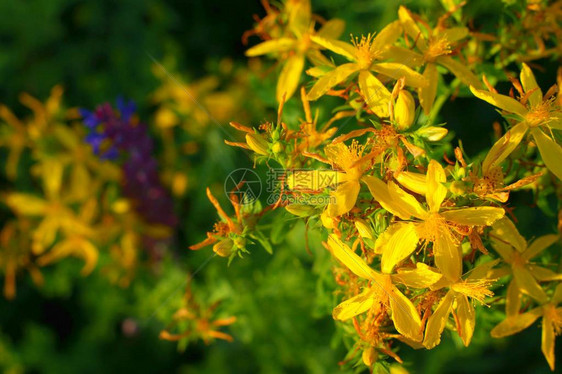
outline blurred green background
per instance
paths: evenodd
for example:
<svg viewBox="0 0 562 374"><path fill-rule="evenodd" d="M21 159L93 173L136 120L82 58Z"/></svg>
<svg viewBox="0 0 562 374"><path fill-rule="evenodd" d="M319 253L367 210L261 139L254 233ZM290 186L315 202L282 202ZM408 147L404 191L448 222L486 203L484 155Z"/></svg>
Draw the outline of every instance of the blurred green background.
<svg viewBox="0 0 562 374"><path fill-rule="evenodd" d="M291 226L288 239L276 245L273 257L256 246L251 255L227 267L225 259L208 260L212 251L189 252L186 247L202 239L217 217L203 191L208 184L221 192L223 179L233 167L251 167L252 163L245 155L222 144L223 131L214 127L208 133L204 144L190 166L198 176L188 197L178 202L182 220L175 244L158 266L139 270L129 289L111 286L97 271L85 278L79 276L80 261L66 260L44 269L46 284L38 290L27 277L18 278L18 294L14 301L0 300L0 366L3 372L56 373L138 372L232 373L341 372L338 366L346 352L330 314L336 298L320 296L334 287L330 270L331 260L319 244L321 238L314 232L308 237L314 257L307 254L302 241L304 225ZM122 95L134 99L148 120L151 114L150 96L159 86L150 56L181 73L183 78L195 80L205 76L221 58L231 57L236 65L246 65L241 35L253 26L253 14L264 15L258 0L173 1L137 0L108 1L52 0L0 1L0 101L20 113L25 112L17 102L22 90L44 100L55 83L65 86L64 104L89 108ZM540 329L533 327L510 339L492 340L487 333L501 317L499 313L479 322L472 345L467 350L453 333L445 332L443 344L431 351L414 351L404 346L399 353L412 373L495 373L499 372L544 373L550 372L540 352ZM239 320L227 330L235 337L234 343L217 342L209 346L199 342L179 351L176 343L158 340L158 334L181 301L186 275L205 265L193 278L199 296L208 301L221 300ZM347 21L346 34L373 31L394 18L400 3L424 12L441 6L435 1L386 2L371 0L312 0L313 10L326 18L339 17ZM499 118L492 108L475 100L459 99L444 108L441 119L463 140L467 153L476 154L491 145L491 122ZM475 22L492 27L500 18L502 2L479 1L468 10L479 16ZM521 208L524 234L533 235L532 222L546 222L543 217L529 216L530 209ZM253 123L275 118L275 107L269 101L263 113L257 113ZM273 89L274 81L252 81L257 96L264 85ZM531 205L531 197L522 193L516 202ZM551 232L551 224L539 230ZM218 198L226 206L225 195Z"/></svg>

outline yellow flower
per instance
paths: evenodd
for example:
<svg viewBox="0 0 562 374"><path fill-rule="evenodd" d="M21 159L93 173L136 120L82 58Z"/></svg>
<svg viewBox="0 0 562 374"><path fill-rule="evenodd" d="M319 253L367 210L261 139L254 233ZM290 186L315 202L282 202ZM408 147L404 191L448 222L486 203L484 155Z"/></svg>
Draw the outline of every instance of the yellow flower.
<svg viewBox="0 0 562 374"><path fill-rule="evenodd" d="M41 164L43 170L48 170L48 173L43 173L44 198L29 194L15 192L7 194L5 202L16 214L28 217L41 217L41 221L33 232L33 238L32 249L34 254L39 255L54 243L57 235L60 232L68 236L75 235L73 234L91 236L93 232L92 228L76 215L63 197L62 188L63 165L58 161L54 160L46 161Z"/></svg>
<svg viewBox="0 0 562 374"><path fill-rule="evenodd" d="M457 279L462 270L461 253L459 245L454 239L451 227L458 226L489 226L504 215L504 209L487 206L463 208L444 208L442 205L447 193L445 171L437 161L431 160L427 172L424 191L428 208L422 206L414 196L407 193L390 180L388 184L373 176L366 176L362 179L368 186L371 193L384 209L403 220L408 221L414 216L417 221L396 223L388 228L388 241L384 246L381 264L381 268L384 273L390 273L395 266L408 257L417 247L419 240L433 243L434 260L436 265L445 276L452 280Z"/></svg>
<svg viewBox="0 0 562 374"><path fill-rule="evenodd" d="M447 292L438 305L429 319L427 324L423 343L426 348L431 349L440 343L441 335L451 312L455 311L456 329L465 346L469 345L474 331L475 323L475 311L472 302L468 299L469 297L483 304L485 298L493 296L493 292L488 289L495 280L487 278L488 271L499 261L495 260L490 262L484 263L469 271L470 274L463 280L460 269L456 276L450 278L444 277L430 288L437 290L444 288L448 288Z"/></svg>
<svg viewBox="0 0 562 374"><path fill-rule="evenodd" d="M8 158L6 164L6 174L11 180L15 179L17 172L17 168L22 151L28 146L35 141L40 140L46 129L52 125L54 119L61 114L61 108L60 104L63 91L62 87L57 85L51 91L51 95L44 104L26 93L20 94L20 101L33 111L34 117L21 122L6 106L0 104L0 118L5 121L9 127L7 133L3 135L0 141L0 145L9 148Z"/></svg>
<svg viewBox="0 0 562 374"><path fill-rule="evenodd" d="M315 65L331 65L330 61L320 53L320 46L312 42L314 35L326 38L338 38L344 29L344 22L338 19L328 21L318 31L314 31L314 24L311 20L310 0L286 1L286 11L289 16L286 35L265 41L247 50L245 55L252 57L267 54L275 54L283 63L283 67L278 79L276 94L277 101L281 102L290 98L296 90L307 58Z"/></svg>
<svg viewBox="0 0 562 374"><path fill-rule="evenodd" d="M405 84L414 87L422 87L428 85L427 80L418 73L401 63L397 62L388 62L389 58L399 62L399 57L389 52L389 48L400 35L402 29L400 22L396 21L388 25L375 36L370 35L352 40L353 45L333 39L316 36L310 37L314 42L346 58L351 62L339 66L323 75L314 85L307 95L310 100L316 100L338 84L344 81L354 73L359 73L358 82L359 88L368 107L379 117L388 117L391 94L381 81L373 75L371 71L396 79L405 78Z"/></svg>
<svg viewBox="0 0 562 374"><path fill-rule="evenodd" d="M550 301L547 303L521 314L508 315L506 319L493 328L490 335L495 338L499 338L515 334L525 329L534 323L540 317L542 317L542 334L541 345L542 351L552 371L555 369L555 355L554 351L555 341L555 336L562 334L562 307L558 307L562 299L562 284L558 284Z"/></svg>
<svg viewBox="0 0 562 374"><path fill-rule="evenodd" d="M554 89L550 89L545 96L538 86L531 69L524 63L520 75L522 87L517 84L514 86L520 91L521 97L519 101L509 96L501 95L493 90L489 92L471 87L473 94L479 98L514 116L517 122L508 132L493 145L483 162L482 168L484 173L492 167L503 161L519 144L528 131L535 141L541 156L548 169L560 179L562 179L562 147L554 141L550 134L552 130L562 130L562 111L554 96Z"/></svg>
<svg viewBox="0 0 562 374"><path fill-rule="evenodd" d="M381 308L381 312L389 309L396 329L399 333L415 341L420 341L422 337L422 328L420 316L412 303L393 283L391 276L378 273L372 269L339 238L333 234L329 236L327 244L332 254L351 271L360 278L372 282L370 286L361 293L339 304L333 311L333 317L337 320L346 320L365 312L373 307Z"/></svg>
<svg viewBox="0 0 562 374"><path fill-rule="evenodd" d="M312 186L307 189L318 190L337 184L336 190L329 193L332 198L325 213L330 217L335 217L340 216L350 211L355 205L360 189L360 181L363 174L369 167L368 159L363 158L363 148L355 139L350 146L346 146L343 142L333 143L325 147L326 158L324 161L331 164L336 171L319 170L311 171L294 171L290 173L287 179L288 186L291 190L304 189L299 184L299 179L305 179L308 185Z"/></svg>
<svg viewBox="0 0 562 374"><path fill-rule="evenodd" d="M411 51L407 52L405 51L400 52L402 58L408 60L412 65L425 64L423 76L430 84L418 88L420 103L425 113L429 114L436 96L439 77L437 65L443 66L465 84L480 87L480 83L477 78L466 65L452 58L453 48L456 42L468 36L468 28L462 27L444 28L441 23L433 30L427 29L427 36L422 31L416 20L416 16L411 13L406 7L400 6L398 13L400 21L407 35L415 41L415 45L421 54ZM419 24L424 25L421 21Z"/></svg>
<svg viewBox="0 0 562 374"><path fill-rule="evenodd" d="M185 293L183 303L184 305L175 312L171 321L165 329L160 332L159 338L170 341L177 341L188 338L202 339L206 345L218 338L229 342L233 341L232 335L219 331L218 328L230 325L236 322L236 317L216 318L216 310L221 302L216 302L205 308L200 305L195 298L191 289L191 282L188 282ZM171 332L172 329L180 329L178 333Z"/></svg>
<svg viewBox="0 0 562 374"><path fill-rule="evenodd" d="M562 275L558 274L551 270L530 262L530 260L538 255L548 247L560 240L560 236L552 234L541 236L529 244L519 233L512 221L505 217L492 225L491 241L494 248L509 266L507 272L513 274L513 279L508 288L506 305L508 315L518 311L520 306L519 297L520 291L530 296L540 303L545 303L548 299L546 294L537 281L543 281L562 280Z"/></svg>

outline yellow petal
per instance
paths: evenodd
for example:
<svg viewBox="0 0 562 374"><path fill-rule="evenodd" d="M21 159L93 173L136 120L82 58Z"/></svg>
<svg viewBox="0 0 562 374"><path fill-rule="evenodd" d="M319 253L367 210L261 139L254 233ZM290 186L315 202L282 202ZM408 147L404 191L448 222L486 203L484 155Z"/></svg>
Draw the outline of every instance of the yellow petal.
<svg viewBox="0 0 562 374"><path fill-rule="evenodd" d="M485 158L482 165L483 174L487 175L490 169L503 161L519 144L528 130L528 126L523 122L517 124L504 134L491 148Z"/></svg>
<svg viewBox="0 0 562 374"><path fill-rule="evenodd" d="M475 324L475 311L473 306L468 300L467 296L457 293L456 298L457 306L456 313L458 320L458 326L459 331L457 331L462 340L464 345L468 347L472 338L474 330Z"/></svg>
<svg viewBox="0 0 562 374"><path fill-rule="evenodd" d="M353 45L338 40L325 38L321 36L317 35L313 35L310 37L312 41L321 46L345 57L351 61L356 61L355 55L356 51Z"/></svg>
<svg viewBox="0 0 562 374"><path fill-rule="evenodd" d="M499 239L512 245L516 249L520 252L524 252L527 247L527 243L525 239L521 236L514 224L509 218L505 217L494 223L493 228L493 234ZM494 240L494 238L491 239Z"/></svg>
<svg viewBox="0 0 562 374"><path fill-rule="evenodd" d="M522 295L517 285L515 280L512 280L509 284L507 289L506 296L506 314L508 318L514 316L515 316L519 313L521 302L521 297Z"/></svg>
<svg viewBox="0 0 562 374"><path fill-rule="evenodd" d="M388 90L374 75L367 71L362 71L359 73L358 86L369 108L379 117L388 117L389 113L389 104L391 96L390 92Z"/></svg>
<svg viewBox="0 0 562 374"><path fill-rule="evenodd" d="M523 252L522 257L527 260L529 260L535 257L539 254L544 250L560 240L560 235L550 234L549 235L545 235L538 238L529 244L528 248Z"/></svg>
<svg viewBox="0 0 562 374"><path fill-rule="evenodd" d="M548 315L544 315L542 322L541 350L544 356L548 363L551 370L554 371L555 367L555 355L554 351L555 343L555 336L553 324L551 320Z"/></svg>
<svg viewBox="0 0 562 374"><path fill-rule="evenodd" d="M494 279L489 275L493 272L492 268L497 265L501 261L498 259L486 262L485 262L478 265L471 270L466 278L467 280L474 279L474 280L481 279Z"/></svg>
<svg viewBox="0 0 562 374"><path fill-rule="evenodd" d="M536 280L540 282L549 281L558 281L562 280L562 274L558 273L547 268L542 267L537 265L529 264L528 263L527 268L532 275Z"/></svg>
<svg viewBox="0 0 562 374"><path fill-rule="evenodd" d="M42 163L42 175L43 183L45 191L45 195L50 199L54 199L58 197L61 189L64 169L64 165L60 161L56 160L50 160Z"/></svg>
<svg viewBox="0 0 562 374"><path fill-rule="evenodd" d="M423 74L424 78L430 83L426 86L423 86L418 89L418 94L420 102L425 114L429 114L434 102L436 95L439 78L439 74L436 65L433 63L428 63L425 68Z"/></svg>
<svg viewBox="0 0 562 374"><path fill-rule="evenodd" d="M403 260L410 256L412 252L416 249L419 240L414 224L408 224L403 226L398 230L394 234L390 239L383 253L381 261L381 271L388 274L392 272L393 268Z"/></svg>
<svg viewBox="0 0 562 374"><path fill-rule="evenodd" d="M525 329L535 322L543 313L540 307L531 310L525 313L507 317L506 319L494 327L491 331L491 336L495 338L500 338L511 335L515 334Z"/></svg>
<svg viewBox="0 0 562 374"><path fill-rule="evenodd" d="M354 252L334 234L330 234L328 238L327 243L329 248L334 256L335 257L355 274L359 277L365 279L380 279L380 276L374 270L369 267L365 261Z"/></svg>
<svg viewBox="0 0 562 374"><path fill-rule="evenodd" d="M320 78L318 80L307 95L308 100L312 101L316 100L322 96L328 91L338 84L344 81L352 74L358 70L357 64L353 63L347 63L337 67L333 70L325 74Z"/></svg>
<svg viewBox="0 0 562 374"><path fill-rule="evenodd" d="M512 271L515 279L520 290L524 293L530 296L536 300L540 303L544 303L548 301L546 294L539 284L531 274L526 268L522 266L517 265L512 267Z"/></svg>
<svg viewBox="0 0 562 374"><path fill-rule="evenodd" d="M360 183L357 181L350 180L339 185L335 191L330 193L330 197L335 199L334 203L330 202L328 206L328 214L333 217L340 216L350 211L355 205L360 189Z"/></svg>
<svg viewBox="0 0 562 374"><path fill-rule="evenodd" d="M454 242L447 228L442 228L440 231L439 236L434 244L434 260L436 265L441 271L443 275L452 281L458 280L462 274L462 262L460 249Z"/></svg>
<svg viewBox="0 0 562 374"><path fill-rule="evenodd" d="M390 181L388 184L388 190L391 197L395 205L401 206L409 215L422 219L427 216L427 212L417 200L415 197L409 194L403 190L394 182Z"/></svg>
<svg viewBox="0 0 562 374"><path fill-rule="evenodd" d="M341 303L335 307L332 313L333 318L336 320L344 321L363 313L371 308L374 302L373 293L370 288L361 293Z"/></svg>
<svg viewBox="0 0 562 374"><path fill-rule="evenodd" d="M304 55L296 54L288 58L279 76L276 93L278 103L281 103L284 96L286 101L293 95L298 85L304 66Z"/></svg>
<svg viewBox="0 0 562 374"><path fill-rule="evenodd" d="M447 41L451 42L455 42L460 40L468 36L469 32L469 30L465 27L452 27L439 32L439 36L446 39Z"/></svg>
<svg viewBox="0 0 562 374"><path fill-rule="evenodd" d="M380 203L383 208L394 215L406 220L410 219L411 215L400 203L394 200L391 196L389 192L388 185L381 180L373 176L364 176L362 179L367 185L373 197Z"/></svg>
<svg viewBox="0 0 562 374"><path fill-rule="evenodd" d="M22 193L11 193L6 196L5 202L8 206L17 213L23 215L36 216L45 214L47 207L47 203L42 199L33 195Z"/></svg>
<svg viewBox="0 0 562 374"><path fill-rule="evenodd" d="M386 26L379 32L376 35L371 44L370 51L374 53L385 49L389 46L393 45L397 39L401 36L402 30L402 26L399 20L392 22Z"/></svg>
<svg viewBox="0 0 562 374"><path fill-rule="evenodd" d="M246 56L253 57L265 54L280 52L285 52L290 50L296 47L296 41L292 39L288 38L280 38L276 39L265 41L251 48L246 51Z"/></svg>
<svg viewBox="0 0 562 374"><path fill-rule="evenodd" d="M397 274L391 275L394 282L402 283L408 287L421 289L423 288L427 288L436 283L440 279L442 275L435 269L429 266L424 263L418 262L414 270L398 270Z"/></svg>
<svg viewBox="0 0 562 374"><path fill-rule="evenodd" d="M451 221L461 225L474 226L490 226L505 215L504 209L495 207L484 206L482 207L474 207L451 210L441 212L440 215L449 221Z"/></svg>
<svg viewBox="0 0 562 374"><path fill-rule="evenodd" d="M423 87L428 86L429 82L425 77L411 69L405 65L400 63L392 62L379 62L381 63L376 63L370 68L374 71L380 74L393 78L397 80L405 77L405 85L413 87Z"/></svg>
<svg viewBox="0 0 562 374"><path fill-rule="evenodd" d="M450 313L454 296L453 291L449 291L441 300L433 313L429 319L425 331L425 337L423 343L427 349L431 349L440 343L441 335L443 331Z"/></svg>
<svg viewBox="0 0 562 374"><path fill-rule="evenodd" d="M377 237L375 244L374 250L376 254L383 254L390 240L396 232L406 225L411 224L409 223L399 222L395 222L386 228L384 232Z"/></svg>
<svg viewBox="0 0 562 374"><path fill-rule="evenodd" d="M398 15L404 29L408 36L415 41L417 46L423 50L426 48L425 38L413 17L408 9L403 6L399 7Z"/></svg>
<svg viewBox="0 0 562 374"><path fill-rule="evenodd" d="M472 86L476 88L481 88L482 84L478 78L466 65L459 62L448 56L441 56L437 58L436 62L445 67L448 71L454 75L462 82L467 85Z"/></svg>
<svg viewBox="0 0 562 374"><path fill-rule="evenodd" d="M477 97L509 113L513 113L518 115L523 118L528 112L527 108L518 101L508 96L503 95L492 92L481 90L474 87L476 86L471 86L470 89L473 94Z"/></svg>
<svg viewBox="0 0 562 374"><path fill-rule="evenodd" d="M523 63L520 75L520 80L522 84L525 94L533 90L535 91L529 96L529 102L531 105L531 107L538 105L542 102L543 98L542 92L539 87L536 81L535 77L533 73L527 64Z"/></svg>
<svg viewBox="0 0 562 374"><path fill-rule="evenodd" d="M533 129L531 133L537 144L541 157L549 170L557 177L562 180L562 147L555 142L542 131L538 129Z"/></svg>
<svg viewBox="0 0 562 374"><path fill-rule="evenodd" d="M423 56L418 53L406 48L395 46L388 46L385 50L381 52L380 57L381 60L388 60L401 63L412 68L422 65L423 61Z"/></svg>
<svg viewBox="0 0 562 374"><path fill-rule="evenodd" d="M431 212L438 212L443 201L447 193L447 188L442 184L446 182L446 177L445 172L442 166L435 160L431 160L428 167L426 178L426 199L429 206Z"/></svg>
<svg viewBox="0 0 562 374"><path fill-rule="evenodd" d="M288 15L289 20L288 25L290 29L295 35L299 36L306 32L309 28L311 20L311 5L309 0L305 1L290 1L286 3L285 7L285 11Z"/></svg>
<svg viewBox="0 0 562 374"><path fill-rule="evenodd" d="M396 180L403 186L412 191L421 195L426 195L426 178L425 174L418 173L405 171L401 172L395 176Z"/></svg>
<svg viewBox="0 0 562 374"><path fill-rule="evenodd" d="M416 309L410 300L399 291L396 287L392 287L389 293L389 297L392 313L392 320L397 331L401 334L415 341L421 341L423 336L421 326L421 319Z"/></svg>
<svg viewBox="0 0 562 374"><path fill-rule="evenodd" d="M321 37L327 39L336 39L340 37L343 32L345 28L345 22L340 19L331 19L324 24L316 34Z"/></svg>

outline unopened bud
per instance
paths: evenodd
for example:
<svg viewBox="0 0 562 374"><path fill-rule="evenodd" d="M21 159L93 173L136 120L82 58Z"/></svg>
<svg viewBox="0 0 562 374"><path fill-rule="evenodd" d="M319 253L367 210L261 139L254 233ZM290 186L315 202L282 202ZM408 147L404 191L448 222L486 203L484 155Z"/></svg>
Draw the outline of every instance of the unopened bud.
<svg viewBox="0 0 562 374"><path fill-rule="evenodd" d="M315 208L313 206L302 204L290 204L285 207L286 210L292 214L301 217L306 217L311 215L315 212Z"/></svg>
<svg viewBox="0 0 562 374"><path fill-rule="evenodd" d="M283 151L284 147L280 142L275 142L272 146L272 152L275 154L277 154Z"/></svg>
<svg viewBox="0 0 562 374"><path fill-rule="evenodd" d="M429 127L420 128L417 132L418 135L428 140L433 142L438 141L442 139L447 135L448 131L448 130L442 127L428 126Z"/></svg>
<svg viewBox="0 0 562 374"><path fill-rule="evenodd" d="M449 189L454 195L463 195L466 193L467 189L465 183L461 181L453 181L450 186Z"/></svg>
<svg viewBox="0 0 562 374"><path fill-rule="evenodd" d="M376 350L372 347L367 347L369 348L364 349L362 354L362 358L363 362L366 366L371 367L376 362L378 358L378 354Z"/></svg>
<svg viewBox="0 0 562 374"><path fill-rule="evenodd" d="M213 251L218 255L222 257L229 257L234 251L235 247L233 241L230 239L224 239L216 243L213 247Z"/></svg>
<svg viewBox="0 0 562 374"><path fill-rule="evenodd" d="M355 226L358 232L361 237L369 239L373 239L373 236L371 228L369 224L365 221L361 219L356 219L355 222Z"/></svg>
<svg viewBox="0 0 562 374"><path fill-rule="evenodd" d="M246 141L249 147L255 152L261 155L268 155L269 145L267 141L261 136L257 134L253 133L250 133L246 134Z"/></svg>
<svg viewBox="0 0 562 374"><path fill-rule="evenodd" d="M395 118L396 123L399 130L406 130L411 126L414 121L415 117L415 103L414 99L410 93L405 90L401 90L398 95L395 106L394 110Z"/></svg>

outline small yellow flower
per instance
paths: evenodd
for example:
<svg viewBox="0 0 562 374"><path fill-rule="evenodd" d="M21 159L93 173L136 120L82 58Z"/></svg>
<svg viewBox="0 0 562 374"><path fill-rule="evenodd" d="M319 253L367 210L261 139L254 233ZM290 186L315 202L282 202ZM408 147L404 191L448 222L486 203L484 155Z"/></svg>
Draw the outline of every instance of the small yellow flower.
<svg viewBox="0 0 562 374"><path fill-rule="evenodd" d="M526 134L530 133L538 147L541 156L548 169L561 180L562 178L562 148L550 135L553 130L562 131L562 111L554 96L553 88L544 96L537 84L533 73L527 65L523 64L520 76L522 87L516 85L516 88L522 88L520 101L508 96L498 94L495 90L490 92L471 87L473 94L479 98L516 117L517 123L498 140L489 151L482 165L484 173L493 166L497 165L513 152Z"/></svg>
<svg viewBox="0 0 562 374"><path fill-rule="evenodd" d="M388 227L391 233L383 251L381 266L383 273L390 273L395 266L408 257L417 247L419 240L433 243L434 260L436 265L445 276L453 280L458 278L462 268L460 247L454 240L451 227L456 225L467 226L489 226L504 215L504 209L488 206L453 209L441 207L447 194L445 171L437 161L431 160L427 172L424 190L427 204L427 208L421 205L414 196L407 193L391 181L387 184L374 176L363 176L363 181L367 184L372 195L386 210L405 221L410 221L413 216L417 221L397 223Z"/></svg>
<svg viewBox="0 0 562 374"><path fill-rule="evenodd" d="M423 344L428 350L439 344L440 340L448 318L451 312L455 311L456 329L465 346L469 346L475 327L475 309L469 298L484 304L484 298L493 296L493 292L488 290L495 280L487 278L488 271L499 261L496 260L479 265L470 271L468 276L462 279L460 270L455 278L450 278L444 277L430 288L437 290L444 288L448 288L447 292L438 305L429 319L427 324Z"/></svg>
<svg viewBox="0 0 562 374"><path fill-rule="evenodd" d="M404 6L400 6L398 13L400 21L406 33L411 39L415 41L415 45L421 54L411 51L401 51L403 61L408 60L413 65L425 64L423 76L430 84L418 88L420 103L425 113L429 114L436 96L439 79L439 73L436 65L443 66L465 84L480 87L480 83L477 78L466 65L456 60L452 56L453 48L457 42L468 36L468 29L464 27L445 28L441 23L431 31L424 23L416 21L417 16L412 13ZM422 30L419 25L424 25L427 29L427 35Z"/></svg>
<svg viewBox="0 0 562 374"><path fill-rule="evenodd" d="M507 272L513 274L513 281L509 284L507 296L508 315L515 311L519 311L519 292L522 292L532 297L539 303L545 303L548 299L546 294L537 281L545 281L562 280L562 275L544 267L531 263L530 260L538 255L547 248L560 240L560 236L553 234L545 235L538 238L529 244L519 233L512 221L505 217L492 225L491 241L494 248L509 266ZM504 275L505 271L500 274Z"/></svg>
<svg viewBox="0 0 562 374"><path fill-rule="evenodd" d="M391 276L378 273L369 267L362 258L357 255L344 243L333 234L329 236L327 244L332 254L355 274L360 278L372 282L368 288L358 295L341 303L334 309L333 314L334 319L339 320L346 320L365 312L376 305L379 307L390 310L392 320L397 331L401 334L415 341L420 341L422 338L422 328L420 316L413 304L393 283Z"/></svg>
<svg viewBox="0 0 562 374"><path fill-rule="evenodd" d="M555 336L562 334L562 307L558 307L562 299L562 284L558 284L550 301L540 306L520 314L508 315L506 319L493 328L490 335L495 338L499 338L515 334L525 329L534 323L540 317L542 317L542 338L541 346L543 354L553 372L555 368L555 355L554 351L555 343Z"/></svg>
<svg viewBox="0 0 562 374"><path fill-rule="evenodd" d="M353 39L351 44L332 39L316 36L310 37L314 42L346 58L351 62L339 66L324 75L317 81L308 94L309 100L316 100L338 84L345 81L348 77L355 73L359 73L358 80L359 88L369 108L380 117L388 117L389 113L390 92L379 79L374 76L372 72L396 79L404 78L406 86L421 87L428 85L427 80L418 73L401 63L397 62L387 62L388 58L399 61L398 56L394 56L389 48L400 35L402 29L400 22L396 21L388 25L375 36L369 35Z"/></svg>
<svg viewBox="0 0 562 374"><path fill-rule="evenodd" d="M283 64L283 68L278 78L276 96L278 102L289 99L297 89L305 63L305 59L309 59L315 65L328 65L332 63L320 53L321 46L313 42L313 37L317 35L326 38L338 38L345 27L343 21L336 19L328 21L318 31L314 31L314 22L311 21L312 17L309 0L287 1L284 11L290 15L285 35L267 40L247 50L245 55L252 57L267 54L276 55Z"/></svg>

